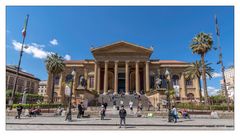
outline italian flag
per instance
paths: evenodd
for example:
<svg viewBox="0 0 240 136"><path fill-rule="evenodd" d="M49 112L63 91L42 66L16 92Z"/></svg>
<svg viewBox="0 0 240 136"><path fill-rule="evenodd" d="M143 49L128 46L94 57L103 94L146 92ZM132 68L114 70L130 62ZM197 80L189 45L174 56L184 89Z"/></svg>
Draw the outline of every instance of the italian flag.
<svg viewBox="0 0 240 136"><path fill-rule="evenodd" d="M25 39L26 35L27 25L29 16L28 14L25 19L24 27L22 31L22 35Z"/></svg>

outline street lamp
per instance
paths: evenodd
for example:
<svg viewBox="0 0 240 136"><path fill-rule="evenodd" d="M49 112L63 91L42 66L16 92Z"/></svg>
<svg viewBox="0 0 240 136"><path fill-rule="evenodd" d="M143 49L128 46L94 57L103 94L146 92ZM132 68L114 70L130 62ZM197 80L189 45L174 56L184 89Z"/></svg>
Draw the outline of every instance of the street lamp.
<svg viewBox="0 0 240 136"><path fill-rule="evenodd" d="M165 80L167 84L166 91L167 89L167 96L168 110L168 122L171 122L171 107L170 98L170 94L169 85L168 76L170 76L170 71L169 73L168 69L166 69L165 74Z"/></svg>
<svg viewBox="0 0 240 136"><path fill-rule="evenodd" d="M76 72L74 68L71 74L72 76L71 84L71 88L69 98L69 103L68 112L65 120L72 121L72 116L71 112L72 102L71 103L72 99L72 95L73 85L74 78L76 74Z"/></svg>

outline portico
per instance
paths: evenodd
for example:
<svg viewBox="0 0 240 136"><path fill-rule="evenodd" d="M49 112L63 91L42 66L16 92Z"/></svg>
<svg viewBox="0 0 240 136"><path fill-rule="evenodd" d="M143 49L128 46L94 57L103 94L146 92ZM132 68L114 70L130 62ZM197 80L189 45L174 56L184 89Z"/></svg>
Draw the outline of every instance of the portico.
<svg viewBox="0 0 240 136"><path fill-rule="evenodd" d="M109 90L113 90L115 94L124 93L127 95L134 92L140 94L142 89L143 90L149 91L149 60L153 49L134 45L126 42L119 42L117 43L97 48L92 48L91 50L95 59L95 67L94 74L96 80L99 73L98 66L99 70L104 69L103 73L104 77L104 80L99 80L94 83L99 82L100 86L103 84L103 94L107 94ZM101 91L101 87L95 90L100 93ZM109 76L114 75L114 78L109 80ZM143 81L146 80L146 84L147 85L143 86ZM132 82L134 79L135 83ZM110 75L108 74L110 71ZM101 72L100 77L101 79ZM131 77L131 82L130 80Z"/></svg>

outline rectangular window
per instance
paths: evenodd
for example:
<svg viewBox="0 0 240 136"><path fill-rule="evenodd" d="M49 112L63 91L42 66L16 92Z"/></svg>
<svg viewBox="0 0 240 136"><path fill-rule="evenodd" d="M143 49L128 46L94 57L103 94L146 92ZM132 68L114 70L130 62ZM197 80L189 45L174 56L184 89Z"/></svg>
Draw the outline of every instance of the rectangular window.
<svg viewBox="0 0 240 136"><path fill-rule="evenodd" d="M90 88L94 88L94 77L92 76L89 78L90 82Z"/></svg>
<svg viewBox="0 0 240 136"><path fill-rule="evenodd" d="M192 86L193 84L192 80L186 80L186 86Z"/></svg>

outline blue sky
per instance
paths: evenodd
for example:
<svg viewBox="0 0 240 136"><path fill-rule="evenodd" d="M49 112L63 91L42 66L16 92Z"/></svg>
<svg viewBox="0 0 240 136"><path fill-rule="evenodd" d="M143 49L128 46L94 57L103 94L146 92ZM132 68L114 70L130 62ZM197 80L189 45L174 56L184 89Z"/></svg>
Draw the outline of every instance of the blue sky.
<svg viewBox="0 0 240 136"><path fill-rule="evenodd" d="M19 47L22 40L21 32L26 14L30 14L26 40L26 43L30 48L24 53L21 66L24 70L43 80L47 80L47 74L44 63L44 59L49 52L56 52L67 59L75 60L88 59L94 59L89 48L109 44L121 40L147 47L153 46L154 50L151 59L176 60L192 62L201 58L191 53L189 46L192 38L199 32L212 33L214 40L214 46L216 46L216 39L214 21L214 14L218 16L221 38L221 44L223 51L223 62L226 67L234 64L234 7L219 7L215 6L199 7L194 6L190 7L163 7L159 6L153 7L89 7L83 7L79 6L71 7L43 7L39 6L25 7L8 6L6 13L6 32L7 36L6 43L6 64L17 64L19 56ZM215 63L218 61L218 51L211 50L206 57L206 61L211 62L216 73L214 78L208 81L210 94L220 88L219 82L220 78L220 66Z"/></svg>

